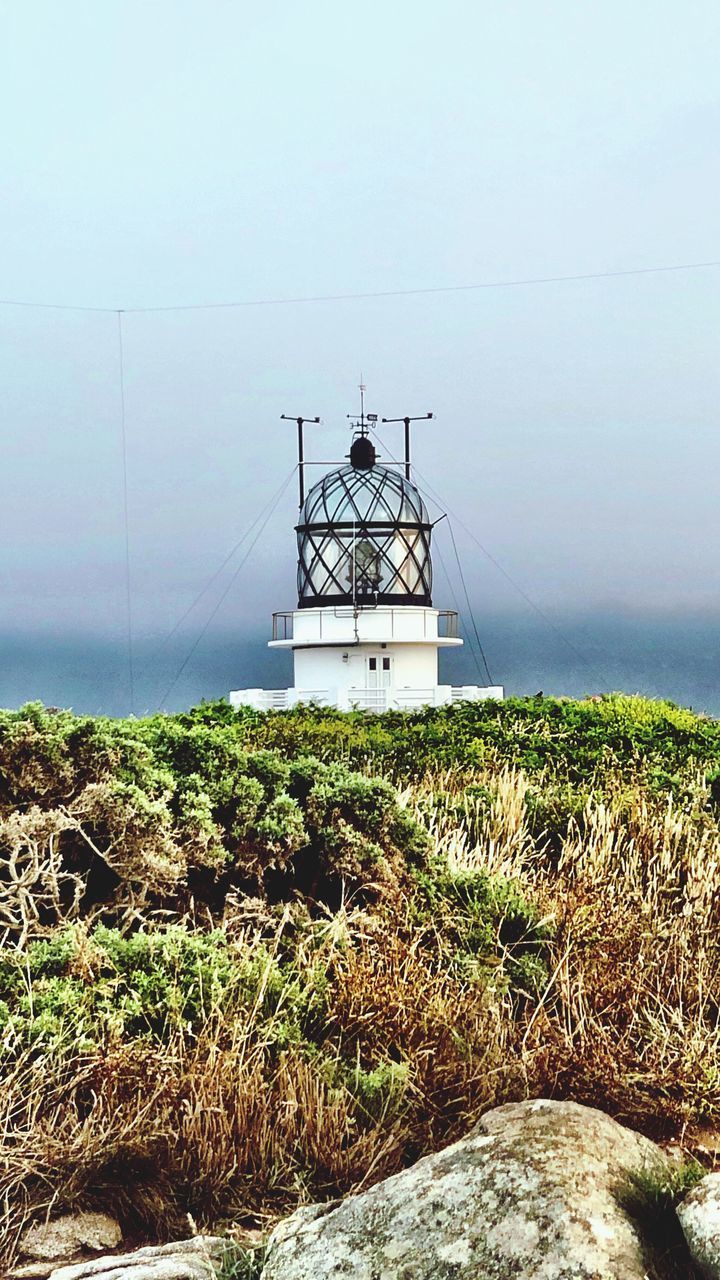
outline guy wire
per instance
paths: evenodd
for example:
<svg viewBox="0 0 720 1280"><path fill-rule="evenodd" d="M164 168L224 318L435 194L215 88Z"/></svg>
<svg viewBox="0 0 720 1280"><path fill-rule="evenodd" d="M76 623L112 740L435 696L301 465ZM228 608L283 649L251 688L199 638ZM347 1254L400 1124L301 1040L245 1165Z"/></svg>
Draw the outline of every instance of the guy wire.
<svg viewBox="0 0 720 1280"><path fill-rule="evenodd" d="M271 517L274 513L298 467L294 466L272 500L252 541L230 579L167 689L157 708L159 711L172 692L198 647L248 559Z"/></svg>
<svg viewBox="0 0 720 1280"><path fill-rule="evenodd" d="M466 602L476 641L488 679L488 684L492 686L493 682L483 647L481 642L462 567L451 520L448 518L448 526L461 582Z"/></svg>
<svg viewBox="0 0 720 1280"><path fill-rule="evenodd" d="M493 683L486 657L481 641L469 597L463 573L453 532L448 517L448 524L468 611L479 653L490 685ZM440 549L436 543L436 552L445 573L452 596L457 609L457 602L449 575L444 563ZM375 427L374 433L379 443L394 463L398 463L398 460L379 435ZM469 648L479 672L480 668L477 656L471 643ZM457 612L461 613L458 607Z"/></svg>
<svg viewBox="0 0 720 1280"><path fill-rule="evenodd" d="M487 550L474 533L461 519L458 515L447 508L448 524L450 515L473 541L485 557L489 560L529 606L562 641L578 660L585 665L595 678L599 676L602 684L608 689L611 683L569 639L562 630L548 616L544 611L523 589L512 577L491 553ZM414 467L414 471L423 481L425 489L418 485L421 491L432 497L432 500L444 507L441 497L435 492L419 470Z"/></svg>

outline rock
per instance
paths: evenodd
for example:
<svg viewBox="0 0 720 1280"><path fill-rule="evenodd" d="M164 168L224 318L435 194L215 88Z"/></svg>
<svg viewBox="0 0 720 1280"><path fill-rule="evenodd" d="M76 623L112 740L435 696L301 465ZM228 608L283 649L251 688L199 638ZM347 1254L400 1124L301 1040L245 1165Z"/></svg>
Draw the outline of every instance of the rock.
<svg viewBox="0 0 720 1280"><path fill-rule="evenodd" d="M198 1236L185 1241L158 1246L146 1247L125 1254L93 1259L74 1265L60 1267L51 1272L50 1280L117 1280L216 1280L222 1260L228 1248L228 1241L222 1237Z"/></svg>
<svg viewBox="0 0 720 1280"><path fill-rule="evenodd" d="M663 1276L661 1248L643 1237L641 1223L633 1218L627 1193L633 1174L645 1171L662 1179L669 1166L659 1147L595 1110L568 1102L537 1101L503 1106L487 1113L466 1138L366 1191L324 1209L301 1210L280 1224L271 1235L261 1280L450 1280L629 1280L646 1280L649 1275Z"/></svg>
<svg viewBox="0 0 720 1280"><path fill-rule="evenodd" d="M51 1272L56 1268L56 1261L46 1262L35 1261L35 1262L21 1265L12 1269L9 1274L10 1280L49 1280Z"/></svg>
<svg viewBox="0 0 720 1280"><path fill-rule="evenodd" d="M720 1173L710 1173L696 1186L687 1195L677 1208L676 1212L693 1261L709 1280L720 1280Z"/></svg>
<svg viewBox="0 0 720 1280"><path fill-rule="evenodd" d="M83 1252L99 1252L117 1247L121 1243L122 1235L119 1225L115 1219L104 1213L88 1211L68 1214L53 1220L34 1224L24 1233L20 1243L20 1255L40 1261L56 1262L75 1257Z"/></svg>

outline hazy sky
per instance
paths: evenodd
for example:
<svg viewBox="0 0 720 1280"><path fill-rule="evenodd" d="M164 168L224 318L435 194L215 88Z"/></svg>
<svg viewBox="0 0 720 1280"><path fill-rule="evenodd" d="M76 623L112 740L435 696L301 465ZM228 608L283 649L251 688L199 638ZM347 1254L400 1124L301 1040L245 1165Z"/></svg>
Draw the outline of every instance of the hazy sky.
<svg viewBox="0 0 720 1280"><path fill-rule="evenodd" d="M234 0L29 0L0 4L0 296L19 301L133 309L426 288L720 260L720 9L715 0L564 0L245 3ZM322 415L312 443L317 458L341 458L361 369L370 407L387 416L434 410L438 421L418 426L415 449L421 472L523 590L549 612L715 613L720 595L718 483L720 267L676 273L416 296L126 314L123 320L132 601L138 644L168 632L289 473L294 461L294 433L280 413ZM114 314L0 306L0 377L4 454L0 470L2 633L121 639L125 625L124 540L117 318ZM207 631L256 635L270 609L294 606L294 483ZM457 525L458 538L479 619L527 606ZM182 626L175 655L192 644L230 581L239 553ZM452 605L440 571L436 604Z"/></svg>

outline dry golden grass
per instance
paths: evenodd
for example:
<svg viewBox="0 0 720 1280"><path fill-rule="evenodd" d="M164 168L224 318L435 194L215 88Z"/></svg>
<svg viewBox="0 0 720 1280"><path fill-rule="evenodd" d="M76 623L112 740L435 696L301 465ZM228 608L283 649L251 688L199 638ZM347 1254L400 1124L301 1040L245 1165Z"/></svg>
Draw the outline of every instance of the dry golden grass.
<svg viewBox="0 0 720 1280"><path fill-rule="evenodd" d="M430 997L419 1026L415 1014L422 995L410 965L404 975L386 974L377 991L382 1000L392 992L395 1006L386 1010L385 1029L375 1018L368 1030L374 1044L398 1030L413 1067L399 1107L370 1116L345 1085L329 1076L327 1062L314 1063L295 1049L275 1055L249 1025L229 1045L217 1023L192 1043L178 1039L159 1050L134 1043L93 1059L24 1061L0 1082L0 1183L2 1190L0 1237L8 1257L27 1218L89 1204L117 1213L129 1234L164 1236L182 1228L188 1210L202 1223L224 1216L268 1215L306 1198L337 1195L395 1171L410 1158L465 1127L476 1112L495 1100L492 1071L497 1071L497 1017L482 1020L487 1046L466 1057L452 1040L452 1021L458 1012L439 988ZM363 965L343 974L349 1013L358 995L353 984L368 979Z"/></svg>
<svg viewBox="0 0 720 1280"><path fill-rule="evenodd" d="M445 793L462 795L469 782L492 793L492 804L472 816L475 842L441 813L432 824L437 848L455 868L501 874L520 882L554 921L549 984L529 1017L520 1042L522 1068L534 1091L573 1097L603 1107L654 1136L691 1136L703 1125L712 1130L720 1119L720 830L703 799L707 794L702 776L692 778L696 804L690 813L666 795L655 796L622 780L605 780L602 799L588 800L580 821L571 821L559 850L550 857L541 832L531 835L524 798L530 784L522 772L506 769L443 776L439 783ZM421 812L428 782L405 795Z"/></svg>
<svg viewBox="0 0 720 1280"><path fill-rule="evenodd" d="M552 923L546 987L533 998L514 1003L502 981L470 982L453 968L451 949L429 922L416 926L403 896L362 909L346 903L315 926L313 964L320 953L328 978L328 1019L321 1053L300 1045L277 1051L259 1000L245 1021L230 1026L217 1010L200 1033L153 1046L134 1040L86 1057L22 1058L0 1081L0 1242L9 1258L26 1217L89 1203L116 1211L130 1233L164 1235L181 1226L188 1211L202 1224L227 1215L263 1220L306 1198L334 1196L361 1187L463 1133L485 1108L530 1094L568 1097L599 1106L655 1137L681 1139L691 1149L714 1153L714 1131L720 1124L720 973L718 958L720 831L702 800L703 780L692 780L698 803L684 807L619 778L609 781L552 843L532 823L526 800L530 782L522 772L507 768L437 773L403 794L429 825L436 849L454 872L482 872L515 880ZM377 1108L352 1083L347 1063L366 1076L387 1061L398 1066L397 1088L378 1092Z"/></svg>

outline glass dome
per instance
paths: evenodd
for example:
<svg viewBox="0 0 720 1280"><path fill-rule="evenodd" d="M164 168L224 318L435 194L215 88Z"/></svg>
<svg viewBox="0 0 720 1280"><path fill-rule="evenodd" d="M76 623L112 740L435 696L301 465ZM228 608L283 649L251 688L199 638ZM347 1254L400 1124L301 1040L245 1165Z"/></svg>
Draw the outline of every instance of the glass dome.
<svg viewBox="0 0 720 1280"><path fill-rule="evenodd" d="M416 487L398 471L376 463L374 448L366 436L356 438L351 449L351 465L330 472L310 490L303 505L297 527L299 608L341 604L398 604L431 605L432 572L430 552L431 525L425 505Z"/></svg>

